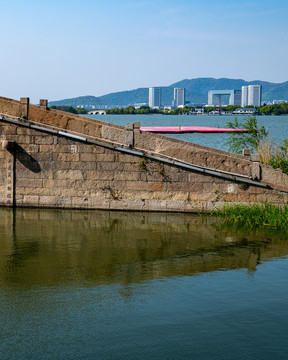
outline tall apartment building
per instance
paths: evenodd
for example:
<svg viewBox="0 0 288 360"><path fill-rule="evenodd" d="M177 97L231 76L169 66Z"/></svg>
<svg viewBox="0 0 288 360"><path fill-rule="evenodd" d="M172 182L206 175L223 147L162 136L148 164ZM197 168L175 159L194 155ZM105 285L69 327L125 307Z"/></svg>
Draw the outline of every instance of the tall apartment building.
<svg viewBox="0 0 288 360"><path fill-rule="evenodd" d="M185 89L183 88L174 88L174 106L178 107L180 106L184 106L185 102Z"/></svg>
<svg viewBox="0 0 288 360"><path fill-rule="evenodd" d="M149 107L152 108L159 108L161 105L161 88L157 87L153 87L149 88Z"/></svg>
<svg viewBox="0 0 288 360"><path fill-rule="evenodd" d="M256 106L260 106L261 102L261 97L262 89L261 85L250 85L246 86L242 86L242 97L241 106L243 107L249 105Z"/></svg>

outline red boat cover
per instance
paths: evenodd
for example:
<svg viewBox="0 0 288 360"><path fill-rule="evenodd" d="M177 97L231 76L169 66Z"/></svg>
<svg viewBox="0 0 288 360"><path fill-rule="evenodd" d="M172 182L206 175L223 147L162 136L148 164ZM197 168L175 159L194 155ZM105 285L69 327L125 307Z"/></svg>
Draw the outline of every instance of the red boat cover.
<svg viewBox="0 0 288 360"><path fill-rule="evenodd" d="M241 129L223 128L192 126L158 126L152 127L140 127L140 130L146 132L167 133L191 133L195 132L202 133L215 133L234 132L249 132L249 130L247 129Z"/></svg>

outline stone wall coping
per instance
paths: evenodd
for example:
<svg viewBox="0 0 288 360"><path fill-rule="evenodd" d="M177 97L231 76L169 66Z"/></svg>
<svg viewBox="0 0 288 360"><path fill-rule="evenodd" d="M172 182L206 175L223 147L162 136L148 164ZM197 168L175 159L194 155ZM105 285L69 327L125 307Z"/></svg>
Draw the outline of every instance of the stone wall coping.
<svg viewBox="0 0 288 360"><path fill-rule="evenodd" d="M182 148L184 144L192 150L196 148L197 149L206 151L232 158L240 159L245 161L250 162L245 156L232 153L222 150L217 149L202 145L179 139L174 138L159 134L151 133L150 132L149 137L157 139L167 142L167 146L170 143L179 144ZM74 118L80 120L91 123L95 123L95 125L109 127L125 131L125 126L121 126L116 124L109 123L101 120L91 118L81 115L69 113L60 110L54 109L50 109L46 110L42 108L38 105L33 104L29 104L29 107L36 108L44 112L49 112L59 114L64 117L70 120ZM20 105L20 101L3 97L0 97L0 99L10 102L17 103Z"/></svg>

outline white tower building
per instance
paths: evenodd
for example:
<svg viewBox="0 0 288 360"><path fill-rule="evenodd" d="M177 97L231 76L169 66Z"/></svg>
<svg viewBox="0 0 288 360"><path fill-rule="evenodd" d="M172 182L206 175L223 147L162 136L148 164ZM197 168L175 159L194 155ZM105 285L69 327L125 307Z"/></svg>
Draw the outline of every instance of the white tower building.
<svg viewBox="0 0 288 360"><path fill-rule="evenodd" d="M262 89L261 85L250 85L246 86L242 86L242 97L241 106L243 107L249 105L256 107L260 106L261 102L261 95Z"/></svg>
<svg viewBox="0 0 288 360"><path fill-rule="evenodd" d="M241 107L244 107L248 105L248 86L242 86L242 87L241 91L242 89L241 103Z"/></svg>
<svg viewBox="0 0 288 360"><path fill-rule="evenodd" d="M151 87L153 88L149 88L149 107L152 108L159 108L161 105L161 88L157 87Z"/></svg>
<svg viewBox="0 0 288 360"><path fill-rule="evenodd" d="M185 102L185 89L183 88L174 88L174 106L178 107L180 106L184 106Z"/></svg>

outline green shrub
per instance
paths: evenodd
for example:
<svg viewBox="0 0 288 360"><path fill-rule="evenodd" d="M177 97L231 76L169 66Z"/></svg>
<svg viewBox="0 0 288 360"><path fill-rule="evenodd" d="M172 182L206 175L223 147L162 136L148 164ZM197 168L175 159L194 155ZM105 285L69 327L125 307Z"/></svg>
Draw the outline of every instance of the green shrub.
<svg viewBox="0 0 288 360"><path fill-rule="evenodd" d="M283 205L283 207L267 203L261 203L263 204L241 205L225 205L222 209L216 210L211 214L222 218L225 224L240 226L245 226L254 229L264 227L270 227L280 231L288 232L288 205Z"/></svg>
<svg viewBox="0 0 288 360"><path fill-rule="evenodd" d="M241 123L236 116L233 122L227 122L226 127L234 129L246 129L250 132L235 132L231 133L225 145L228 145L229 151L241 154L244 148L249 148L253 154L254 153L257 152L258 144L259 146L260 141L266 138L268 134L268 132L264 126L258 128L258 124L256 116L249 116L244 118L245 122Z"/></svg>
<svg viewBox="0 0 288 360"><path fill-rule="evenodd" d="M288 140L284 138L282 145L273 144L271 138L268 140L268 132L264 126L258 128L258 124L256 116L249 116L243 119L246 121L241 124L236 117L233 122L228 122L226 126L227 128L238 129L236 128L249 129L249 133L231 133L226 143L229 147L229 151L241 154L244 148L249 148L252 153L258 153L260 156L260 162L264 164L269 165L276 169L280 169L288 175Z"/></svg>

